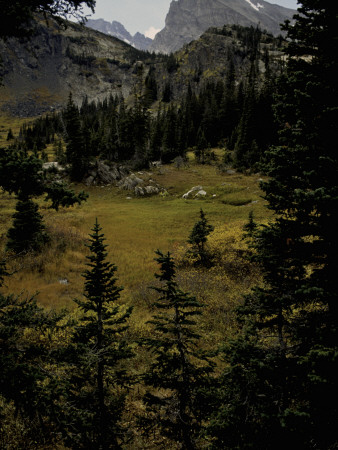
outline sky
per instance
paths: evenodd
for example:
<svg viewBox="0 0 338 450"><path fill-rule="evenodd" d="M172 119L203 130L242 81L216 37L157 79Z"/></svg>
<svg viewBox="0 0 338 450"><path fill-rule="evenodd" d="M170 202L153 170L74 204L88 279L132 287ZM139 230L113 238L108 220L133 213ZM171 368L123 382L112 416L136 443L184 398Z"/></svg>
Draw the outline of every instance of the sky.
<svg viewBox="0 0 338 450"><path fill-rule="evenodd" d="M171 0L96 0L95 14L89 17L95 19L102 18L107 21L111 22L115 20L123 24L128 31L133 35L138 31L152 38L159 31L165 26L165 18L170 6ZM297 0L271 0L268 2L291 8L297 9Z"/></svg>

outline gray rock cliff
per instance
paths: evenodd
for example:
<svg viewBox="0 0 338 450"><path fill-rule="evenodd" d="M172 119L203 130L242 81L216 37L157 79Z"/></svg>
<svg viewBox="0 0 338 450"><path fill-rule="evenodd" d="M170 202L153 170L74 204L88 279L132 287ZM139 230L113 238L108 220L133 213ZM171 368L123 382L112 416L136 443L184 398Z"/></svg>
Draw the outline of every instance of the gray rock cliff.
<svg viewBox="0 0 338 450"><path fill-rule="evenodd" d="M266 30L276 35L280 34L280 24L287 19L293 19L294 10L271 4L263 0L173 0L166 18L165 27L155 37L149 49L159 53L168 53L173 52L181 48L184 44L188 43L197 38L210 27L221 27L226 24L236 24L244 26L255 26L259 25L262 30Z"/></svg>
<svg viewBox="0 0 338 450"><path fill-rule="evenodd" d="M23 117L34 116L51 110L60 108L67 100L70 91L73 95L73 99L80 105L85 96L90 100L103 100L110 95L122 95L127 98L133 88L138 82L138 78L135 74L134 59L129 53L135 49L113 37L73 23L68 22L66 26L61 27L54 21L48 18L48 22L41 18L37 21L36 34L28 41L11 38L4 42L0 40L0 49L2 60L0 67L0 78L3 84L0 94L0 109Z"/></svg>
<svg viewBox="0 0 338 450"><path fill-rule="evenodd" d="M133 37L119 21L108 22L103 19L89 19L86 24L86 26L93 29L117 38L127 43L140 50L148 50L148 49L152 43L152 39L148 38L144 34L137 32Z"/></svg>

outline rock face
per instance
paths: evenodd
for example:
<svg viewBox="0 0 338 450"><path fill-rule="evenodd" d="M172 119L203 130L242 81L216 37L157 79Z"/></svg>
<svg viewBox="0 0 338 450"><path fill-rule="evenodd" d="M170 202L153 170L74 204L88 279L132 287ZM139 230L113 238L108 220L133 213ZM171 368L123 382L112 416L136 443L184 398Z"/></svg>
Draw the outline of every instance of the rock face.
<svg viewBox="0 0 338 450"><path fill-rule="evenodd" d="M137 196L147 196L156 195L164 191L163 189L152 180L149 177L150 174L144 173L143 172L139 174L143 177L141 178L133 173L123 178L118 184L118 185L121 190L125 190L129 191L133 193Z"/></svg>
<svg viewBox="0 0 338 450"><path fill-rule="evenodd" d="M66 26L61 27L50 18L47 23L43 18L37 18L36 34L28 42L12 38L5 42L0 41L0 51L2 62L0 66L0 79L5 87L1 87L0 108L13 114L25 117L38 115L51 110L60 108L67 100L68 94L72 92L74 100L80 105L85 96L90 100L102 100L111 95L122 95L127 97L138 81L134 66L135 60L134 56L128 56L133 48L115 38L77 24L68 22Z"/></svg>
<svg viewBox="0 0 338 450"><path fill-rule="evenodd" d="M149 50L161 53L168 53L173 52L181 48L184 44L188 43L197 38L210 27L221 27L226 24L236 24L244 26L255 26L259 25L262 30L266 30L276 35L280 34L280 24L287 19L293 19L294 10L271 4L261 0L173 0L170 5L170 9L166 17L165 28L156 35L152 44Z"/></svg>
<svg viewBox="0 0 338 450"><path fill-rule="evenodd" d="M94 185L106 185L115 184L124 177L128 175L128 170L122 166L114 164L107 165L103 161L97 160L92 166L89 171L88 174L84 180L84 182L87 186Z"/></svg>
<svg viewBox="0 0 338 450"><path fill-rule="evenodd" d="M102 19L89 19L86 24L86 26L95 30L99 31L108 35L113 36L127 43L140 50L148 50L148 49L152 43L152 39L148 38L141 33L137 32L133 37L120 22L114 21L111 23Z"/></svg>

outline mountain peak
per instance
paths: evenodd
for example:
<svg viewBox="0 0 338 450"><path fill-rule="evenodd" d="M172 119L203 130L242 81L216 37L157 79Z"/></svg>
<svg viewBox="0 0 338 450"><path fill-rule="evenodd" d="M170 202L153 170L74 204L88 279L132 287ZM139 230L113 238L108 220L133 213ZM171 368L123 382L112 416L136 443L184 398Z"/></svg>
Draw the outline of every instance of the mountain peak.
<svg viewBox="0 0 338 450"><path fill-rule="evenodd" d="M138 32L133 36L127 31L123 24L117 21L112 21L111 23L100 18L101 19L88 19L86 26L93 29L104 33L105 34L116 37L122 41L127 43L140 50L147 50L150 46L153 40Z"/></svg>
<svg viewBox="0 0 338 450"><path fill-rule="evenodd" d="M269 3L263 0L172 0L169 11L166 17L165 28L156 35L153 42L150 47L150 50L161 53L168 53L176 51L184 45L197 38L210 27L220 27L230 24L236 24L244 26L257 26L275 35L281 34L280 24L287 19L291 19L296 11L281 6Z"/></svg>

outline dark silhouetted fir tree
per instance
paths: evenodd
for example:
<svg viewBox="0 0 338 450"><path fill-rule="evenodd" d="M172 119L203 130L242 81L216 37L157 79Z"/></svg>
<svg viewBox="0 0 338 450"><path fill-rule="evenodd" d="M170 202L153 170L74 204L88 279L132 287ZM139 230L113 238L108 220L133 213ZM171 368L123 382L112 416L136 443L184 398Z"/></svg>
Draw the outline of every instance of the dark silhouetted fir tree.
<svg viewBox="0 0 338 450"><path fill-rule="evenodd" d="M151 338L144 340L144 344L153 353L153 362L142 378L148 390L143 400L146 406L146 415L143 421L143 426L151 432L153 428L159 429L161 435L178 444L183 450L190 450L198 448L197 444L201 431L206 402L206 392L210 383L210 375L213 370L213 366L206 354L198 351L199 336L197 319L200 315L202 306L195 298L180 290L175 280L176 275L175 264L169 252L165 255L158 250L156 260L160 265L160 273L155 275L161 285L152 288L160 295L158 299L154 304L155 312L152 319L149 323L153 329Z"/></svg>
<svg viewBox="0 0 338 450"><path fill-rule="evenodd" d="M338 420L337 394L338 352L338 233L338 160L337 143L338 121L338 3L320 0L302 0L295 22L285 26L290 41L287 49L288 59L286 71L280 80L274 108L280 127L280 145L272 148L267 155L267 171L269 178L262 186L269 208L274 212L275 220L255 232L255 259L261 266L265 284L255 288L239 311L241 321L246 324L244 336L228 346L225 355L230 365L223 377L219 413L212 419L212 430L217 439L218 448L250 448L271 449L291 447L301 449L334 449L338 443L336 427Z"/></svg>
<svg viewBox="0 0 338 450"><path fill-rule="evenodd" d="M66 131L66 155L67 163L70 164L70 176L73 181L81 181L87 170L90 158L84 136L83 130L81 124L79 111L72 98L71 92L69 95L67 106L64 112L64 119Z"/></svg>
<svg viewBox="0 0 338 450"><path fill-rule="evenodd" d="M127 322L132 311L131 307L125 308L117 304L120 297L120 293L123 288L117 285L116 266L108 262L104 235L100 233L102 229L96 220L88 245L90 252L87 265L88 269L83 274L85 281L84 300L75 300L83 314L76 326L67 358L70 365L67 393L68 417L65 427L66 434L65 442L73 448L118 449L123 441L123 430L120 421L124 409L126 389L129 382L125 371L121 362L132 357L131 349L123 336L128 327Z"/></svg>

